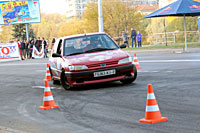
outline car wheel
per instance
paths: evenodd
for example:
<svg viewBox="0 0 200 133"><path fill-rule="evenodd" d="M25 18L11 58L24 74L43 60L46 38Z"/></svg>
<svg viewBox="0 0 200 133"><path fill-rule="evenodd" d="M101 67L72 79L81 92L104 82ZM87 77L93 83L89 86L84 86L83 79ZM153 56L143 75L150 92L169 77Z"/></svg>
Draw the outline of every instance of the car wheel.
<svg viewBox="0 0 200 133"><path fill-rule="evenodd" d="M56 80L52 79L54 85L60 85L60 81L58 80Z"/></svg>
<svg viewBox="0 0 200 133"><path fill-rule="evenodd" d="M134 76L127 79L120 80L120 82L122 82L124 84L130 84L136 80L137 76L137 70L134 64L133 63L134 75Z"/></svg>
<svg viewBox="0 0 200 133"><path fill-rule="evenodd" d="M51 68L49 69L50 71L51 77L54 85L60 85L60 81L59 80L55 80L52 73Z"/></svg>
<svg viewBox="0 0 200 133"><path fill-rule="evenodd" d="M65 90L69 90L71 88L68 83L66 79L65 72L66 71L62 71L61 76L61 84Z"/></svg>

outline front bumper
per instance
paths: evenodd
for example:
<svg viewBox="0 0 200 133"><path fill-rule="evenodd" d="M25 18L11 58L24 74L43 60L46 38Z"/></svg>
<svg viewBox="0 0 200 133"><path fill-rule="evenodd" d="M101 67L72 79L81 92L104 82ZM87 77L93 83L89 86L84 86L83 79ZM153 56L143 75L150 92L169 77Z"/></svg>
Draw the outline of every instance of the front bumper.
<svg viewBox="0 0 200 133"><path fill-rule="evenodd" d="M132 77L134 75L133 64L128 64L130 65L127 65L115 67L104 69L96 70L81 72L65 72L65 76L67 77L67 82L68 80L69 85L73 86L74 85L78 85L89 84L105 82L114 81L123 79ZM110 75L99 77L94 77L94 72L98 72L102 71L111 70L111 69L115 69L116 70L116 74Z"/></svg>

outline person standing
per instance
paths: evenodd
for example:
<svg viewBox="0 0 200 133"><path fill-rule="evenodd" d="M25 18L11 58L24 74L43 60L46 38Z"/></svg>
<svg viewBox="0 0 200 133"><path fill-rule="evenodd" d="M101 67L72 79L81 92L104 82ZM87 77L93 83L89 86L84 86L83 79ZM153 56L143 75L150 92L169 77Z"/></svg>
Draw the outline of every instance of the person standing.
<svg viewBox="0 0 200 133"><path fill-rule="evenodd" d="M44 58L48 58L47 53L47 51L48 47L47 42L43 36L42 40L42 44L44 47L44 55L45 53Z"/></svg>
<svg viewBox="0 0 200 133"><path fill-rule="evenodd" d="M125 43L127 47L128 46L129 49L128 40L128 35L123 31L122 30L122 34L124 45Z"/></svg>
<svg viewBox="0 0 200 133"><path fill-rule="evenodd" d="M39 52L40 52L42 43L42 39L41 41L39 36L36 42L36 47L38 51Z"/></svg>
<svg viewBox="0 0 200 133"><path fill-rule="evenodd" d="M141 40L142 42L142 36L138 30L138 33L136 37L137 38L138 46L138 47L142 47Z"/></svg>
<svg viewBox="0 0 200 133"><path fill-rule="evenodd" d="M29 53L29 41L27 39L25 42L25 58L28 59Z"/></svg>
<svg viewBox="0 0 200 133"><path fill-rule="evenodd" d="M30 36L29 43L29 57L32 58L32 54L34 42L34 39L33 41L31 37Z"/></svg>
<svg viewBox="0 0 200 133"><path fill-rule="evenodd" d="M22 61L23 59L21 48L21 44L19 40L17 39L16 38L15 43L19 44L18 45L19 51L21 58Z"/></svg>
<svg viewBox="0 0 200 133"><path fill-rule="evenodd" d="M23 40L20 40L20 46L22 54L22 58L24 58L22 60L26 59L25 58L25 44Z"/></svg>
<svg viewBox="0 0 200 133"><path fill-rule="evenodd" d="M137 47L136 39L136 35L137 33L135 32L137 31L132 28L131 29L131 34L132 46L133 49L133 42L135 42L135 47Z"/></svg>

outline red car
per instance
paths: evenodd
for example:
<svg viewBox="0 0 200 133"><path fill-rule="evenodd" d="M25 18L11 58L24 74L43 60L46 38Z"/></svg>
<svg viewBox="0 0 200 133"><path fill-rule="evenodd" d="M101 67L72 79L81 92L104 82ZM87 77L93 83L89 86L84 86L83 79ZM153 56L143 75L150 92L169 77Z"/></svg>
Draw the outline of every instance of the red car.
<svg viewBox="0 0 200 133"><path fill-rule="evenodd" d="M72 87L82 85L105 82L116 81L118 80L126 84L131 83L136 80L137 74L137 70L134 64L132 64L132 59L128 54L120 49L126 47L125 43L119 46L105 33L91 33L89 34L83 34L74 36L70 36L64 37L57 39L54 45L53 53L51 58L49 58L50 70L54 85L60 83L66 90Z"/></svg>

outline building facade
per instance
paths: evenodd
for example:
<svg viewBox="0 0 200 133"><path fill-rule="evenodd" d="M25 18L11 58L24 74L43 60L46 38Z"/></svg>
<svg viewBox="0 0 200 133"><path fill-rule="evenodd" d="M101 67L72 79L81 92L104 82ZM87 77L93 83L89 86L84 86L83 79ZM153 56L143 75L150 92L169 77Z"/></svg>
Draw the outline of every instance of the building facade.
<svg viewBox="0 0 200 133"><path fill-rule="evenodd" d="M169 4L173 3L174 2L178 0L159 0L159 8L161 8L168 5Z"/></svg>
<svg viewBox="0 0 200 133"><path fill-rule="evenodd" d="M159 1L160 0L132 0L134 5L158 5Z"/></svg>
<svg viewBox="0 0 200 133"><path fill-rule="evenodd" d="M159 9L159 1L161 0L133 0L133 6L135 6L137 10L144 14L148 14L153 12Z"/></svg>
<svg viewBox="0 0 200 133"><path fill-rule="evenodd" d="M76 17L81 18L82 15L84 11L86 3L89 2L95 2L98 0L66 0L66 14L67 18L69 18Z"/></svg>

